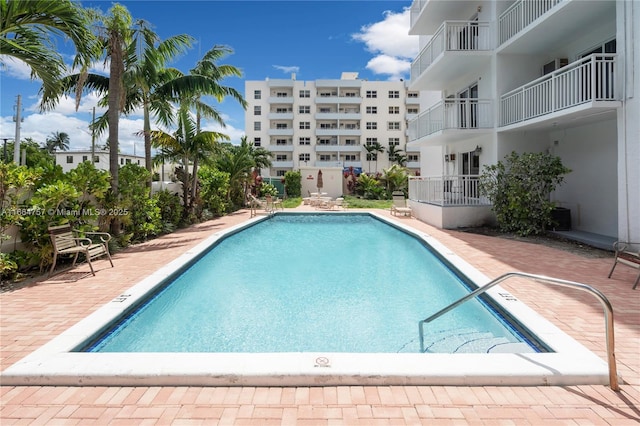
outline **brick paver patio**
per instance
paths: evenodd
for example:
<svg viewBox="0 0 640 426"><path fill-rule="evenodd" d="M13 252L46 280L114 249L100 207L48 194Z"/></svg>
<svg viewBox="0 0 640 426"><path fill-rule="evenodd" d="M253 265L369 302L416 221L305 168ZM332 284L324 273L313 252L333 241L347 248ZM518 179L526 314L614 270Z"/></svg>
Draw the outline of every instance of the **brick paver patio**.
<svg viewBox="0 0 640 426"><path fill-rule="evenodd" d="M494 277L510 271L522 271L586 283L599 289L611 300L615 311L616 356L622 391L617 393L605 386L532 387L400 386L276 387L116 387L0 386L0 422L3 426L16 424L51 425L130 425L134 424L175 425L245 424L260 425L321 425L452 424L583 425L587 424L636 425L640 423L640 290L630 290L637 271L619 266L611 279L606 279L613 257L595 258L522 241L437 229L413 219L398 217L403 221L433 236L487 276ZM96 261L96 277L84 274L89 268L84 264L70 272L40 280L0 295L0 369L4 369L50 340L161 266L167 263L212 233L250 218L247 210L197 225L125 250L114 255L115 269L104 260ZM592 295L565 288L551 287L515 279L501 285L605 360L606 354L602 308Z"/></svg>

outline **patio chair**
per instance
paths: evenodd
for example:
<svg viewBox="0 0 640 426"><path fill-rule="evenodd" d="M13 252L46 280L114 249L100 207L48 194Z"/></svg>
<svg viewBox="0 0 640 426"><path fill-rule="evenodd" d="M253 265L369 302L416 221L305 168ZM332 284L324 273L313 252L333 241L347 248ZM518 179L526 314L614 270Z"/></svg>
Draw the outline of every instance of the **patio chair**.
<svg viewBox="0 0 640 426"><path fill-rule="evenodd" d="M83 232L84 237L79 237L79 232L72 229L68 223L64 225L50 226L48 228L53 247L53 263L48 275L50 277L54 271L57 261L58 255L64 255L73 254L74 256L72 267L76 264L79 254L83 254L90 268L92 274L95 276L95 272L92 264L92 260L106 255L113 268L114 266L109 252L108 243L111 238L110 234L102 232ZM92 235L96 240L96 242L87 236Z"/></svg>
<svg viewBox="0 0 640 426"><path fill-rule="evenodd" d="M393 204L391 207L391 214L395 215L402 214L405 216L412 216L412 209L407 206L406 200L402 192L395 192L392 194Z"/></svg>
<svg viewBox="0 0 640 426"><path fill-rule="evenodd" d="M632 246L639 247L640 243L633 243L616 241L613 246L615 253L614 263L607 278L611 278L614 270L618 263L621 263L627 266L640 270L640 250L637 248L633 250ZM640 272L639 272L632 289L636 289L640 281Z"/></svg>

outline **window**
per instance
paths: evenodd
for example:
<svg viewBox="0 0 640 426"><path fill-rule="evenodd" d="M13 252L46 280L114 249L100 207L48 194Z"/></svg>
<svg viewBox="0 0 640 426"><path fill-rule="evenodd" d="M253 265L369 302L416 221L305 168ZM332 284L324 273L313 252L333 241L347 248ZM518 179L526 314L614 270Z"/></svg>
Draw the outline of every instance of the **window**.
<svg viewBox="0 0 640 426"><path fill-rule="evenodd" d="M94 158L94 162L97 163L99 162L99 156L95 156Z"/></svg>
<svg viewBox="0 0 640 426"><path fill-rule="evenodd" d="M419 108L412 107L408 107L410 108L407 108L407 113L410 114L418 114L419 112Z"/></svg>
<svg viewBox="0 0 640 426"><path fill-rule="evenodd" d="M407 155L407 161L412 162L418 162L419 160L419 155L417 154L411 154Z"/></svg>
<svg viewBox="0 0 640 426"><path fill-rule="evenodd" d="M131 164L131 159L126 159L126 164Z"/></svg>
<svg viewBox="0 0 640 426"><path fill-rule="evenodd" d="M399 106L390 106L389 109L389 114L400 114L400 110Z"/></svg>
<svg viewBox="0 0 640 426"><path fill-rule="evenodd" d="M366 98L377 98L377 91L376 91L368 90L370 91L366 91Z"/></svg>
<svg viewBox="0 0 640 426"><path fill-rule="evenodd" d="M124 163L124 159L122 158L120 158L120 165L123 165Z"/></svg>
<svg viewBox="0 0 640 426"><path fill-rule="evenodd" d="M377 128L377 122L367 122L366 125L366 129L371 130L376 130Z"/></svg>
<svg viewBox="0 0 640 426"><path fill-rule="evenodd" d="M287 155L285 154L277 154L276 157L276 161L287 161Z"/></svg>
<svg viewBox="0 0 640 426"><path fill-rule="evenodd" d="M375 106L367 106L366 109L366 113L369 114L377 114L377 107Z"/></svg>
<svg viewBox="0 0 640 426"><path fill-rule="evenodd" d="M357 145L357 140L355 139L346 139L345 141L345 145L349 146L353 146Z"/></svg>
<svg viewBox="0 0 640 426"><path fill-rule="evenodd" d="M261 99L261 90L254 90L254 99Z"/></svg>
<svg viewBox="0 0 640 426"><path fill-rule="evenodd" d="M276 123L276 129L287 129L288 127L287 123Z"/></svg>
<svg viewBox="0 0 640 426"><path fill-rule="evenodd" d="M302 114L310 114L310 106L299 106L299 113Z"/></svg>
<svg viewBox="0 0 640 426"><path fill-rule="evenodd" d="M354 153L353 155L345 155L344 158L345 161L357 161L357 157Z"/></svg>
<svg viewBox="0 0 640 426"><path fill-rule="evenodd" d="M303 154L299 154L299 161L306 161L304 162L310 161L310 154L308 153L301 153Z"/></svg>
<svg viewBox="0 0 640 426"><path fill-rule="evenodd" d="M300 122L299 124L299 128L304 130L305 129L310 129L310 122Z"/></svg>
<svg viewBox="0 0 640 426"><path fill-rule="evenodd" d="M286 145L287 145L287 140L285 139L276 139L276 145L281 145L279 146Z"/></svg>
<svg viewBox="0 0 640 426"><path fill-rule="evenodd" d="M302 98L310 98L310 90L300 90L299 93L299 97Z"/></svg>
<svg viewBox="0 0 640 426"><path fill-rule="evenodd" d="M73 164L73 156L68 155L67 157L66 155L66 163L69 164Z"/></svg>
<svg viewBox="0 0 640 426"><path fill-rule="evenodd" d="M256 131L260 131L261 129L261 122L257 121L255 122L254 123L254 130Z"/></svg>
<svg viewBox="0 0 640 426"><path fill-rule="evenodd" d="M388 92L389 98L399 98L399 91L390 91Z"/></svg>
<svg viewBox="0 0 640 426"><path fill-rule="evenodd" d="M389 138L388 140L389 146L399 146L400 144L400 139L398 138Z"/></svg>
<svg viewBox="0 0 640 426"><path fill-rule="evenodd" d="M310 145L310 137L300 137L299 140L299 145Z"/></svg>
<svg viewBox="0 0 640 426"><path fill-rule="evenodd" d="M261 146L261 138L259 137L254 139L254 146L257 147Z"/></svg>
<svg viewBox="0 0 640 426"><path fill-rule="evenodd" d="M286 171L284 170L277 170L276 172L276 176L279 177L284 177L286 173Z"/></svg>
<svg viewBox="0 0 640 426"><path fill-rule="evenodd" d="M88 161L88 157L87 155L83 155L82 158L83 163L84 161Z"/></svg>
<svg viewBox="0 0 640 426"><path fill-rule="evenodd" d="M254 115L258 116L261 115L261 106L254 106Z"/></svg>
<svg viewBox="0 0 640 426"><path fill-rule="evenodd" d="M369 146L378 143L378 139L374 137L373 138L369 137L371 138L366 138L366 145Z"/></svg>
<svg viewBox="0 0 640 426"><path fill-rule="evenodd" d="M410 98L417 98L419 97L419 93L417 92L408 92L407 97Z"/></svg>
<svg viewBox="0 0 640 426"><path fill-rule="evenodd" d="M284 98L289 97L291 96L286 92L276 92L276 97L280 98Z"/></svg>
<svg viewBox="0 0 640 426"><path fill-rule="evenodd" d="M388 130L400 130L400 122L388 122Z"/></svg>
<svg viewBox="0 0 640 426"><path fill-rule="evenodd" d="M319 156L320 160L321 161L331 161L331 156L329 155L321 155Z"/></svg>

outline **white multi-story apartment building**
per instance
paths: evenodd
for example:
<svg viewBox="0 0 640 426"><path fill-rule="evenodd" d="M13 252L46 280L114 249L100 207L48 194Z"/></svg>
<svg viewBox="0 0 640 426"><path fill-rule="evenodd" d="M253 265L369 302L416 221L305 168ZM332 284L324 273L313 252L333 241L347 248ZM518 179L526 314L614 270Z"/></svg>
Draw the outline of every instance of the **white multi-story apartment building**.
<svg viewBox="0 0 640 426"><path fill-rule="evenodd" d="M640 42L640 2L626 0L555 0L465 1L415 0L412 5L410 34L419 35L421 50L412 65L409 89L413 91L431 90L441 95L409 123L409 145L421 149L421 178L410 181L411 205L421 219L441 227L469 226L490 219L491 213L477 190L477 176L485 165L495 164L512 152L548 152L558 156L572 170L552 196L559 206L570 210L572 229L627 241L640 242Z"/></svg>
<svg viewBox="0 0 640 426"><path fill-rule="evenodd" d="M297 81L294 74L290 79L271 79L245 82L245 98L248 103L245 115L245 131L248 139L256 145L270 150L274 155L271 169L261 171L269 177L283 176L289 170L339 168L347 170L351 167L363 172L379 172L391 165L388 147L392 146L406 156L406 167L415 170L419 168L419 148L406 148L408 120L416 116L420 106L419 92L409 92L404 81L370 81L358 79L358 74L345 72L340 79L305 81ZM368 153L365 147L377 143L382 146L384 152Z"/></svg>

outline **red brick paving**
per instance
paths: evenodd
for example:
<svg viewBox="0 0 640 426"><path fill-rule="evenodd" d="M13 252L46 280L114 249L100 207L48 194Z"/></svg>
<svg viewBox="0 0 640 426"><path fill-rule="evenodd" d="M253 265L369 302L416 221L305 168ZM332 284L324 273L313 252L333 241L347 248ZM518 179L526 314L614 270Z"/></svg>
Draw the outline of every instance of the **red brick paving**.
<svg viewBox="0 0 640 426"><path fill-rule="evenodd" d="M0 421L3 426L18 424L35 425L204 425L217 424L240 425L436 425L440 424L485 425L507 424L528 425L581 425L585 424L636 425L640 422L640 290L630 290L637 271L618 266L612 279L606 279L612 258L592 258L532 243L438 229L409 218L397 218L433 236L487 276L494 277L510 271L522 271L586 283L599 289L610 299L615 311L616 356L622 391L617 393L604 386L528 387L406 386L270 387L120 387L0 386ZM115 269L105 261L96 262L98 271L95 277L83 274L86 264L48 280L42 279L0 295L0 369L4 369L50 340L137 282L152 271L167 263L212 233L246 220L249 212L241 211L127 249L114 255ZM523 279L504 282L503 287L604 359L606 354L602 308L592 296L566 288L546 287Z"/></svg>

